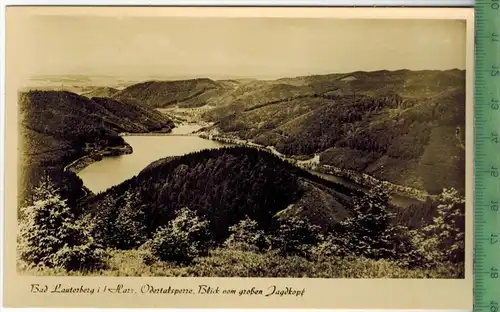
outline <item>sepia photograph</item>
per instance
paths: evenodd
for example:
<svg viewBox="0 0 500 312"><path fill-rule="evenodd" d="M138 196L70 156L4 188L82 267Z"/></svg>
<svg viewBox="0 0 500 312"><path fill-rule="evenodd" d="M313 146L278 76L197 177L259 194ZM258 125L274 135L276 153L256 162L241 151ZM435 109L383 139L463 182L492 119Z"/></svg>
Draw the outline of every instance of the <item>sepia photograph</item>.
<svg viewBox="0 0 500 312"><path fill-rule="evenodd" d="M467 20L461 18L389 18L291 17L268 14L250 16L94 14L45 13L25 15L16 30L16 46L23 47L19 57L7 53L7 60L16 58L14 99L15 131L7 134L17 140L16 202L5 208L16 215L15 274L26 277L130 277L213 278L282 278L300 280L355 280L370 279L463 280L468 276L466 244L468 220L466 158L471 130L466 124L468 77ZM262 295L304 295L305 289L270 287ZM59 283L48 287L51 293L85 292ZM136 291L170 293L171 289L153 287L144 281ZM194 285L194 293L203 294L220 290L206 285ZM42 286L30 284L31 293L43 292Z"/></svg>

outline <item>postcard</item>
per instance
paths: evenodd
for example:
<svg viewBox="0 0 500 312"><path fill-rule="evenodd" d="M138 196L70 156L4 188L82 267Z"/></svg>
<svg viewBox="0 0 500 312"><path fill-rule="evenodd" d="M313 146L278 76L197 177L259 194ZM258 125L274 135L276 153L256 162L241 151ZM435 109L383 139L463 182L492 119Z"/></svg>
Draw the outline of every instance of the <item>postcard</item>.
<svg viewBox="0 0 500 312"><path fill-rule="evenodd" d="M5 269L5 303L9 307L276 308L355 309L472 309L473 53L473 8L456 8L129 7L21 6L7 8L6 22Z"/></svg>

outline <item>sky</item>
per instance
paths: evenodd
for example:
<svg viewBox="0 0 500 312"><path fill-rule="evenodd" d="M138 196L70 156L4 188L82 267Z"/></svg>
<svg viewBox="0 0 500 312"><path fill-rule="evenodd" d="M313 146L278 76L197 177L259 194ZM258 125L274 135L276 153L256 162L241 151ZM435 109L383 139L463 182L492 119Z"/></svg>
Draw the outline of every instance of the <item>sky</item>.
<svg viewBox="0 0 500 312"><path fill-rule="evenodd" d="M261 18L130 17L82 16L34 16L24 26L19 41L22 45L25 68L30 75L68 75L72 74L93 75L105 75L130 78L152 76L177 78L208 77L216 79L249 77L254 78L276 78L315 74L342 73L360 70L436 69L442 70L465 67L466 28L465 21L449 20L380 20Z"/></svg>

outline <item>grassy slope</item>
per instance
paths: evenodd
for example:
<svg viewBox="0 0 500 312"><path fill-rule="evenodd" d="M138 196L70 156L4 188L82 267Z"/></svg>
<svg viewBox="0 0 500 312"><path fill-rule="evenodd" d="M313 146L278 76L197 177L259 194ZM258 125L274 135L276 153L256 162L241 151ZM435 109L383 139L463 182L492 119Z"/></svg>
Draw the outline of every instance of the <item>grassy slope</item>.
<svg viewBox="0 0 500 312"><path fill-rule="evenodd" d="M430 270L419 269L415 270L404 269L384 260L377 261L363 258L351 259L330 258L314 262L298 257L283 257L270 252L266 253L257 253L249 251L219 249L211 252L209 256L195 259L194 263L188 266L178 266L167 262L145 263L142 259L140 252L136 250L122 251L111 251L107 264L107 268L88 272L77 271L71 272L55 269L36 268L28 269L20 266L19 270L21 274L33 276L124 276L191 277L298 277L321 278L458 278L462 275L460 267L445 266Z"/></svg>

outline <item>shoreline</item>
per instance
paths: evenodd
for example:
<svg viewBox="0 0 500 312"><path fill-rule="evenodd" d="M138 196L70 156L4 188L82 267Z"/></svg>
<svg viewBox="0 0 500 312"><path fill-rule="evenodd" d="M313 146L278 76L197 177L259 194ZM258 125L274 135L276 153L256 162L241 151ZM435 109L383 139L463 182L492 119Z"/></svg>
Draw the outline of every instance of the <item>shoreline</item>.
<svg viewBox="0 0 500 312"><path fill-rule="evenodd" d="M396 195L420 201L424 201L435 196L430 194L425 191L405 186L395 184L388 181L380 180L365 173L353 171L319 163L319 154L310 159L302 160L298 160L296 155L289 156L282 154L276 150L274 146L265 146L234 137L225 136L214 130L207 132L205 126L188 134L176 134L183 136L196 136L204 139L260 149L271 153L277 156L281 159L305 170L322 174L326 174L350 180L362 187L369 188L381 184L386 186L390 192ZM114 147L106 147L94 150L90 153L75 160L64 167L64 171L71 171L76 174L92 164L100 161L105 157L125 155L133 153L132 147L125 142L125 145ZM134 133L120 133L119 136L148 135L168 135L172 132L154 131L156 132ZM196 123L185 123L193 126Z"/></svg>
<svg viewBox="0 0 500 312"><path fill-rule="evenodd" d="M356 172L352 170L339 168L331 165L320 164L317 156L307 160L298 160L292 157L297 157L297 155L287 156L278 152L274 146L265 146L237 138L233 138L221 135L217 130L215 133L210 133L204 132L197 134L201 137L205 139L238 145L256 148L268 151L279 157L283 160L293 164L303 169L319 173L333 175L342 178L348 179L355 183L359 184L360 186L369 188L381 184L387 187L393 195L397 195L421 201L425 201L429 198L434 196L425 191L405 186L395 184L388 181L380 180L365 173Z"/></svg>
<svg viewBox="0 0 500 312"><path fill-rule="evenodd" d="M101 161L104 157L108 157L124 155L131 154L133 153L133 149L128 143L124 142L124 145L118 146L109 146L99 147L91 151L87 154L73 161L64 167L63 171L70 171L77 174L88 166L94 163ZM163 128L157 131L147 132L135 133L137 135L141 135L150 134L165 135L172 132L172 128ZM129 135L133 135L134 133L128 133L125 132L117 134L121 137Z"/></svg>
<svg viewBox="0 0 500 312"><path fill-rule="evenodd" d="M131 154L133 151L132 147L129 144L125 143L126 144L118 147L106 147L103 149L99 149L94 151L87 155L80 157L64 167L64 171L70 171L77 174L88 166L96 162L101 161L104 157L117 156Z"/></svg>
<svg viewBox="0 0 500 312"><path fill-rule="evenodd" d="M76 174L92 164L101 161L104 157L108 157L132 154L133 150L129 144L125 142L125 145L113 147L108 146L103 148L97 149L73 161L64 167L63 171L70 171ZM155 131L134 133L130 132L122 132L118 134L120 137L129 136L166 136L170 135L183 136L196 136L200 137L197 131L211 125L210 123L196 123L182 122L175 126L199 126L199 128L192 131L193 132L174 134L172 133L175 128L163 129Z"/></svg>

